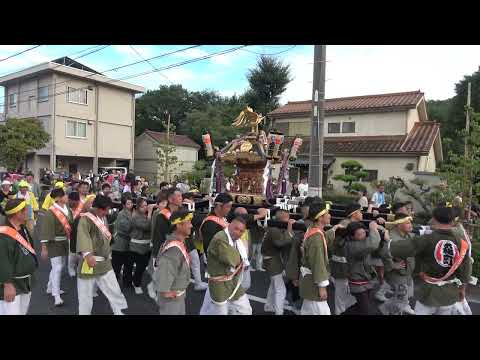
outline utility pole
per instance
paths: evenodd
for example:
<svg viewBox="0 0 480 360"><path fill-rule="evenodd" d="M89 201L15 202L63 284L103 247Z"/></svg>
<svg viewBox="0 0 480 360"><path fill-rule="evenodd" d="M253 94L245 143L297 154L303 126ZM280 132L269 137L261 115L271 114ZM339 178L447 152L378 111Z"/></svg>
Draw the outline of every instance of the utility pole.
<svg viewBox="0 0 480 360"><path fill-rule="evenodd" d="M167 109L167 111L165 111L165 113L167 116L167 140L166 138L167 145L165 153L165 163L166 181L170 183L170 179L168 171L169 156L170 148L169 149L170 141L170 114Z"/></svg>
<svg viewBox="0 0 480 360"><path fill-rule="evenodd" d="M470 118L471 96L471 82L469 82L467 89L467 97L466 120L465 148L465 166L464 170L465 186L464 185L465 192L464 197L467 196L467 207L468 211L467 213L466 220L469 221L470 219L470 211L472 199L472 164L469 164L469 148L468 139L470 131Z"/></svg>
<svg viewBox="0 0 480 360"><path fill-rule="evenodd" d="M312 106L312 112L311 135L310 145L309 174L308 182L309 186L308 195L322 197L323 167L324 124L325 112L325 83L326 61L326 45L314 45L314 52L313 75Z"/></svg>

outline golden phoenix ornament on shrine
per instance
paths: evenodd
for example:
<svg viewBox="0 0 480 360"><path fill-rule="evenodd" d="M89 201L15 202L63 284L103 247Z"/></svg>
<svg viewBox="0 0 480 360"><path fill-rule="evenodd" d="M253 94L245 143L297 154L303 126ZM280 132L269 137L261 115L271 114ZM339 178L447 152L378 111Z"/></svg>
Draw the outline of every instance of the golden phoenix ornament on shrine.
<svg viewBox="0 0 480 360"><path fill-rule="evenodd" d="M248 106L247 106L234 121L232 125L236 127L244 127L251 126L252 130L252 132L257 133L258 133L258 125L266 118L263 116L253 111L253 109Z"/></svg>

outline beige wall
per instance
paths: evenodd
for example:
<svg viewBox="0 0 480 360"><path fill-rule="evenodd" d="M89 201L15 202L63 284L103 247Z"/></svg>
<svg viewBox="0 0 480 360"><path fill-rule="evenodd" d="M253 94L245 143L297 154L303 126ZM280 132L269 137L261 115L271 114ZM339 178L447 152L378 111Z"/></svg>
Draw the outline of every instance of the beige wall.
<svg viewBox="0 0 480 360"><path fill-rule="evenodd" d="M342 115L328 116L325 118L324 131L325 137L365 136L376 136L403 135L407 133L407 112L387 112L385 113L372 113L364 114ZM303 118L278 119L274 122L284 129L286 123L288 123L288 136L303 135L310 136L311 126L311 118ZM355 133L348 133L328 134L328 123L334 123L351 122L355 122ZM412 112L411 120L415 119L415 115ZM416 117L418 120L418 112Z"/></svg>
<svg viewBox="0 0 480 360"><path fill-rule="evenodd" d="M131 146L132 139L131 134L131 127L99 122L98 151L98 156L101 157L111 158L128 159L132 159Z"/></svg>
<svg viewBox="0 0 480 360"><path fill-rule="evenodd" d="M434 147L432 146L428 155L429 156L421 156L419 161L419 165L418 169L419 171L434 172L436 171L436 160L434 151Z"/></svg>
<svg viewBox="0 0 480 360"><path fill-rule="evenodd" d="M79 156L91 157L95 156L94 143L94 125L86 125L86 139L80 138L71 138L66 136L66 124L67 120L77 120L79 119L57 115L55 125L55 147L56 155Z"/></svg>
<svg viewBox="0 0 480 360"><path fill-rule="evenodd" d="M66 76L61 74L57 74L57 87L56 93L61 93L63 94L56 97L55 110L57 116L66 116L74 118L89 120L95 120L95 85L92 81L78 79ZM94 90L87 90L87 105L67 102L67 87L72 87L77 89L89 87L87 86L92 86Z"/></svg>
<svg viewBox="0 0 480 360"><path fill-rule="evenodd" d="M416 122L420 121L418 109L409 109L407 115L407 134L413 127L415 122Z"/></svg>
<svg viewBox="0 0 480 360"><path fill-rule="evenodd" d="M155 176L158 170L158 165L156 161L156 143L148 136L144 134L136 138L135 145L135 173L141 176L149 177L150 176ZM177 146L174 155L183 163L180 167L178 164L173 168L172 175L179 175L183 172L191 171L195 162L198 158L198 152L195 148L187 147Z"/></svg>
<svg viewBox="0 0 480 360"><path fill-rule="evenodd" d="M336 161L334 162L329 170L329 180L333 185L336 190L343 190L344 182L333 180L334 175L344 174L344 169L340 168L342 163L347 160L355 160L359 162L363 165L365 170L378 170L378 180L386 180L393 176L398 176L405 180L413 179L414 173L417 169L417 163L418 161L416 157L340 157L336 157ZM414 163L415 165L413 170L409 171L405 169L406 163ZM369 182L362 182L365 185L371 190Z"/></svg>
<svg viewBox="0 0 480 360"><path fill-rule="evenodd" d="M128 126L132 126L132 100L133 94L126 91L105 86L99 86L99 121L104 122Z"/></svg>

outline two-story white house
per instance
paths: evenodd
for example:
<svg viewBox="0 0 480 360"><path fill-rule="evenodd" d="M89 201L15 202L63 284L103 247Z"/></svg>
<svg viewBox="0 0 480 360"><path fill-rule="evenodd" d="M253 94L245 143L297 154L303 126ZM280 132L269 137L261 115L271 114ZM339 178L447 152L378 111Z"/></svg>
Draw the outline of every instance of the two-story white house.
<svg viewBox="0 0 480 360"><path fill-rule="evenodd" d="M145 92L143 87L111 79L67 57L41 64L4 76L0 78L0 86L4 86L6 99L3 118L38 118L51 136L51 141L42 149L27 156L26 167L38 176L40 168L47 168L58 171L62 171L87 173L92 169L96 174L98 167L117 166L133 168L134 156L135 121L135 94Z"/></svg>
<svg viewBox="0 0 480 360"><path fill-rule="evenodd" d="M419 91L329 99L325 103L324 142L324 167L323 186L330 184L336 189L341 189L342 182L334 181L332 176L345 173L340 164L350 159L359 161L369 173L369 177L363 180L367 187L372 180L386 180L392 176L398 176L410 181L419 173L434 173L436 166L443 158L439 124L428 119L424 94ZM312 101L294 101L280 107L268 114L273 121L275 128L282 132L289 138L299 136L304 140L298 158L290 172L290 182L297 182L304 177L308 177L308 167L310 144Z"/></svg>

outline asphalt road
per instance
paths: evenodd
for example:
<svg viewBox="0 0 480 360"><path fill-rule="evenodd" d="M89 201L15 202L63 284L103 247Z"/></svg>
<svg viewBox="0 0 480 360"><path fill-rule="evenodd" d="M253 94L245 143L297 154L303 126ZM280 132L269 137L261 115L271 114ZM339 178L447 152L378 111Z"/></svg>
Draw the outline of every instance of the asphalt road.
<svg viewBox="0 0 480 360"><path fill-rule="evenodd" d="M76 282L76 278L71 278L66 271L63 273L61 288L66 292L62 297L65 303L60 307L55 307L53 297L46 293L46 286L50 269L50 265L49 261L40 260L40 266L37 275L37 281L32 292L32 297L29 310L29 315L74 315L78 314L78 303ZM150 279L146 273L143 283L144 294L137 296L131 288L123 290L125 296L129 307L125 312L126 315L158 315L157 305L147 294L146 286ZM269 284L269 279L266 273L257 271L251 273L252 281L252 285L248 292L254 315L272 315L272 313L265 313L263 309L266 296ZM204 292L197 292L193 290L193 283L187 289L186 308L187 315L198 315L203 301ZM94 315L111 315L112 311L107 300L99 290L99 296L95 298L92 313ZM480 314L480 301L474 299L470 304L473 314ZM378 303L374 300L371 301L371 315L379 315L377 308ZM329 301L330 309L334 310L333 296L334 290L329 288ZM291 311L287 310L284 315L294 315ZM470 300L472 295L470 291Z"/></svg>

